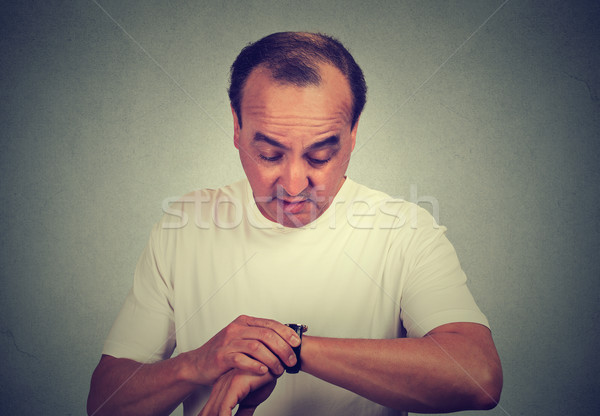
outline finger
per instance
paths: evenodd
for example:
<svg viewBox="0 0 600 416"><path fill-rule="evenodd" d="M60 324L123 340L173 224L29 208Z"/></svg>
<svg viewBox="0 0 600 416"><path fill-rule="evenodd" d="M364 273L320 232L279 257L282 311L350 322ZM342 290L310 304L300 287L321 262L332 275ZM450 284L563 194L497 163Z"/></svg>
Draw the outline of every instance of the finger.
<svg viewBox="0 0 600 416"><path fill-rule="evenodd" d="M280 332L284 332L284 337L291 333L293 338L299 339L294 330L274 320L251 317L243 315L237 318L219 333L222 339L221 343L227 351L219 356L224 357L228 352L237 352L229 347L238 339L251 340L257 340L263 344L276 356L275 358L279 360L287 366L292 366L296 364L296 357L290 345L294 340L288 341L281 336ZM275 373L280 373L274 363L274 358L269 354L257 356L259 361L266 365ZM242 352L252 355L252 351L244 350ZM224 368L234 368L232 367L221 367Z"/></svg>
<svg viewBox="0 0 600 416"><path fill-rule="evenodd" d="M226 366L231 369L234 368L250 372L257 375L262 375L268 373L269 371L279 375L283 372L283 368L279 360L270 352L271 358L258 358L249 356L246 352L243 351L229 352L226 358ZM265 360L268 364L264 364Z"/></svg>
<svg viewBox="0 0 600 416"><path fill-rule="evenodd" d="M259 318L247 316L244 316L246 324L253 327L260 327L269 329L275 332L292 347L298 346L301 341L296 332L287 326L277 321L269 319Z"/></svg>
<svg viewBox="0 0 600 416"><path fill-rule="evenodd" d="M230 408L230 407L224 404L223 405L220 410L218 416L231 416L232 414L233 407Z"/></svg>
<svg viewBox="0 0 600 416"><path fill-rule="evenodd" d="M227 358L232 361L228 364L232 367L239 368L243 370L248 370L259 375L265 374L269 370L275 374L281 374L284 369L280 360L274 352L259 340L253 339L241 339L233 342L230 346L230 352Z"/></svg>
<svg viewBox="0 0 600 416"><path fill-rule="evenodd" d="M235 406L231 407L225 404L224 403L219 412L219 416L230 416L232 415L232 411Z"/></svg>
<svg viewBox="0 0 600 416"><path fill-rule="evenodd" d="M276 379L270 374L264 376L260 376L260 379L256 379L251 385L251 393L241 400L239 404L241 409L246 408L255 408L265 401L270 396L274 389L276 385Z"/></svg>
<svg viewBox="0 0 600 416"><path fill-rule="evenodd" d="M239 407L237 413L236 411L235 416L253 416L256 409L256 407Z"/></svg>
<svg viewBox="0 0 600 416"><path fill-rule="evenodd" d="M219 412L219 416L231 416L233 409L250 393L251 389L250 385L240 382L241 378L234 376L229 384L229 388L225 395L222 397L221 404ZM235 372L230 374L236 374Z"/></svg>
<svg viewBox="0 0 600 416"><path fill-rule="evenodd" d="M268 348L269 352L275 355L280 360L290 367L296 364L296 357L289 343L282 339L280 335L272 330L262 327L248 327L246 331L242 334L240 334L242 339L249 340L256 340L258 341ZM269 362L263 362L263 363L269 366Z"/></svg>
<svg viewBox="0 0 600 416"><path fill-rule="evenodd" d="M223 400L230 388L231 380L231 373L226 373L217 380L212 389L208 400L201 412L198 416L207 415L217 415L221 408L221 404Z"/></svg>

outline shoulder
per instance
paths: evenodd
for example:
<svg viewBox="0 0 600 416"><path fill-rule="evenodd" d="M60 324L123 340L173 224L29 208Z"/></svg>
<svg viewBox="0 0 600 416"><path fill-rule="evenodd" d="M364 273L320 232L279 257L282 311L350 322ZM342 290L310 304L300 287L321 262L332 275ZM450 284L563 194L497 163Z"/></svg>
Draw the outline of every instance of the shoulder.
<svg viewBox="0 0 600 416"><path fill-rule="evenodd" d="M387 229L410 230L424 229L431 230L437 230L443 228L438 225L435 205L433 208L433 215L428 211L417 204L398 197L394 197L384 192L372 189L368 187L347 179L347 186L342 197L347 206L347 215L350 222L359 218L370 217L381 227Z"/></svg>
<svg viewBox="0 0 600 416"><path fill-rule="evenodd" d="M349 178L346 178L343 189L343 196L345 199L356 200L362 199L374 202L379 201L383 201L391 198L388 194L368 187L364 185L358 183Z"/></svg>

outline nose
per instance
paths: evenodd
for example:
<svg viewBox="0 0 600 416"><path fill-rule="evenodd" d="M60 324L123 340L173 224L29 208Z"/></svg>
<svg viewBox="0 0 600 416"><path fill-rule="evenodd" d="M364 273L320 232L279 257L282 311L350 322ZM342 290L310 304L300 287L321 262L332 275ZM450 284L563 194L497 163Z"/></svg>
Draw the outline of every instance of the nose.
<svg viewBox="0 0 600 416"><path fill-rule="evenodd" d="M302 193L309 185L308 168L303 160L297 161L290 161L285 167L280 179L280 184L289 196L296 196Z"/></svg>

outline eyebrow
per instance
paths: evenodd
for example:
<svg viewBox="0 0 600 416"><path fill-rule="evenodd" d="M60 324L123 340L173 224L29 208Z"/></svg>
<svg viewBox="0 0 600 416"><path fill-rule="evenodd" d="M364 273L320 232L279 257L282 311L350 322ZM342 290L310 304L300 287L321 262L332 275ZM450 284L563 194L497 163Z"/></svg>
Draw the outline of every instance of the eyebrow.
<svg viewBox="0 0 600 416"><path fill-rule="evenodd" d="M308 146L307 150L316 150L324 147L328 147L335 146L339 145L340 140L339 136L335 135L333 135L321 141L316 142Z"/></svg>
<svg viewBox="0 0 600 416"><path fill-rule="evenodd" d="M306 150L310 151L319 149L324 147L335 146L339 144L340 140L339 136L334 135L322 140L314 143L307 147ZM280 142L261 133L258 132L254 134L253 141L256 142L264 142L274 147L281 148L279 149L289 150L289 148Z"/></svg>
<svg viewBox="0 0 600 416"><path fill-rule="evenodd" d="M284 145L276 140L269 137L259 132L256 132L254 136L253 141L256 142L264 142L272 146L286 150L289 150L287 146Z"/></svg>

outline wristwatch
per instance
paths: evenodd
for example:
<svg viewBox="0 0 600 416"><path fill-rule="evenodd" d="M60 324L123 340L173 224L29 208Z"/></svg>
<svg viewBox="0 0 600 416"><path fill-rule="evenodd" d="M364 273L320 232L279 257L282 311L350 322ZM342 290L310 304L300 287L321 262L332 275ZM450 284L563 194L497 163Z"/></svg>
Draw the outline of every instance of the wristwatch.
<svg viewBox="0 0 600 416"><path fill-rule="evenodd" d="M291 367L284 365L286 373L294 374L299 372L301 367L301 361L300 356L302 341L302 334L308 330L308 326L300 324L285 324L289 327L295 331L299 337L301 342L297 347L292 347L293 350L296 356L297 361L295 365Z"/></svg>

